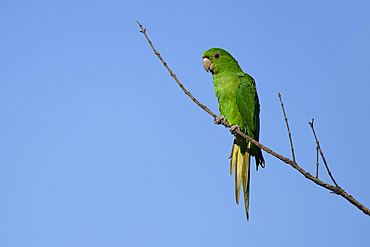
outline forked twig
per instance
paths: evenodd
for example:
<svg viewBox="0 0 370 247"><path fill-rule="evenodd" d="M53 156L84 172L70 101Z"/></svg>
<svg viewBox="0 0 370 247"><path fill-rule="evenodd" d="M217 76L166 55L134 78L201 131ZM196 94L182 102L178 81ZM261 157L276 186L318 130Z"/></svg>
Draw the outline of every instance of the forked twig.
<svg viewBox="0 0 370 247"><path fill-rule="evenodd" d="M333 186L326 183L313 176L309 173L302 169L295 161L278 154L270 149L264 146L250 137L243 133L239 130L236 130L235 132L254 144L262 149L268 153L279 159L285 163L290 165L308 179L312 181L318 185L323 187L343 197L362 211L370 217L370 210L356 200L350 195L346 193L343 189L338 186ZM215 118L217 115L210 111L207 107L203 105L190 94L179 81L174 74L169 68L160 55L154 48L146 33L146 29L143 28L141 24L137 21L141 29L140 33L143 33L152 48L154 52L158 57L184 92L186 94L199 106L203 109L209 114ZM222 124L230 128L230 124L226 121L222 121ZM325 165L326 163L325 159L324 161Z"/></svg>
<svg viewBox="0 0 370 247"><path fill-rule="evenodd" d="M332 180L334 184L338 187L339 187L331 173L329 169L325 158L324 157L323 153L319 144L319 142L317 138L316 133L315 133L313 125L314 119L312 119L312 122L309 122L309 126L310 125L313 132L313 134L315 138L318 150L319 150L324 163L327 170L328 174Z"/></svg>

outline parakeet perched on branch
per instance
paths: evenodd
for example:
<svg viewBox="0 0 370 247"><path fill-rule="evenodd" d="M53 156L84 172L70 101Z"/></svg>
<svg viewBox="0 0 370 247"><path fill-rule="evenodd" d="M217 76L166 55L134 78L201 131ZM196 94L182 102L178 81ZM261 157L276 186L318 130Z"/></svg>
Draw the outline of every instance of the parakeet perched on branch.
<svg viewBox="0 0 370 247"><path fill-rule="evenodd" d="M236 60L225 50L218 48L213 48L208 50L202 55L203 59L203 66L206 71L210 71L213 76L213 81L215 89L215 93L218 99L219 105L220 115L215 119L215 123L221 124L222 119L226 119L232 126L230 129L233 134L237 128L255 140L259 142L259 134L260 122L259 118L260 108L255 82L253 78L242 71ZM237 134L234 140L231 155L230 170L231 176L235 168L235 183L236 203L239 204L240 192L243 183L244 197L247 221L249 219L249 196L250 174L250 156L254 156L256 163L256 170L260 166L264 168L265 162L260 148L249 142L244 138Z"/></svg>

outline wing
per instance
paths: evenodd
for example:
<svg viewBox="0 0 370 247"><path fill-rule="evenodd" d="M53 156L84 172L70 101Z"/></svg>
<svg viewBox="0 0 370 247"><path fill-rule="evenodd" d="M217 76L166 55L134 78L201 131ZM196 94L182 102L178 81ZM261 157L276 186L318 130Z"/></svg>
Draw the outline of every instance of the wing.
<svg viewBox="0 0 370 247"><path fill-rule="evenodd" d="M239 77L240 86L239 84L239 90L237 94L237 103L238 109L241 114L243 118L243 126L240 126L245 133L257 141L259 141L259 113L260 109L258 97L255 82L253 78L244 72L242 76L241 74Z"/></svg>
<svg viewBox="0 0 370 247"><path fill-rule="evenodd" d="M260 124L259 119L260 107L256 88L254 79L247 74L244 73L243 75L239 75L239 80L240 84L239 86L239 90L237 94L237 103L238 109L242 116L243 120L243 126L242 130L248 135L257 141L259 141L259 132ZM261 149L253 144L251 144L250 149L250 155L255 156L256 164L256 168L258 171L258 166L264 168L265 164L261 150Z"/></svg>

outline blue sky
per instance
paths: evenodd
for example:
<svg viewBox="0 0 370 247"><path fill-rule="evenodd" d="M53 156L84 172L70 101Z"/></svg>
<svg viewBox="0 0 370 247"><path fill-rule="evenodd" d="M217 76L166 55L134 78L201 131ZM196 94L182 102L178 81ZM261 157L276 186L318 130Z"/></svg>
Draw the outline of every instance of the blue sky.
<svg viewBox="0 0 370 247"><path fill-rule="evenodd" d="M244 205L236 205L234 195L234 177L229 175L229 155L233 138L227 129L213 124L213 119L196 105L184 94L152 51L135 21L142 23L154 45L186 88L202 103L218 115L218 108L211 77L202 67L202 53L213 46L227 49L237 59L243 70L256 79L261 107L261 143L284 156L291 157L289 141L277 93L281 92L290 125L298 164L311 173L315 173L316 152L314 139L308 121L315 117L315 127L321 146L335 179L342 188L366 206L370 208L370 189L368 157L370 120L369 115L370 22L368 1L228 1L137 2L113 1L4 1L0 4L0 236L2 246L324 246L367 246L370 240L370 218L344 199L314 184L289 166L264 152L267 167L251 173L250 222L245 221ZM330 182L321 162L319 177L326 182Z"/></svg>

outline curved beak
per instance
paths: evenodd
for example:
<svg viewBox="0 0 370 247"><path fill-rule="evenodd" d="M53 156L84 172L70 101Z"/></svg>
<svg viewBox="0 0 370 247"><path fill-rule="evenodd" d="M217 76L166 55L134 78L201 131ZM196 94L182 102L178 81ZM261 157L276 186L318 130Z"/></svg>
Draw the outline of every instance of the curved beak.
<svg viewBox="0 0 370 247"><path fill-rule="evenodd" d="M204 59L203 57L203 65L204 69L208 72L211 71L212 73L213 69L213 65L209 58L205 57Z"/></svg>

